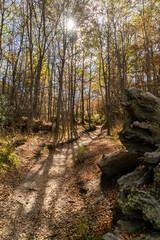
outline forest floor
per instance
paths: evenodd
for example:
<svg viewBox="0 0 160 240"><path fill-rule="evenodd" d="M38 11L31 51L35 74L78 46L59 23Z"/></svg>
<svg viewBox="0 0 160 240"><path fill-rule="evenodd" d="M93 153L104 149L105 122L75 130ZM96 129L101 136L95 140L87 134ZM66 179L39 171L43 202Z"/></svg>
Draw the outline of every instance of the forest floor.
<svg viewBox="0 0 160 240"><path fill-rule="evenodd" d="M30 139L23 145L17 148L17 152L21 159L19 167L11 170L5 174L3 173L0 174L0 191L1 195L0 200L0 239L7 240L36 240L53 239L60 240L79 239L101 239L102 234L112 230L112 225L113 210L117 197L117 190L113 184L104 185L101 173L97 167L97 163L104 154L108 154L121 147L113 137L107 138L105 133L101 134L100 127L95 130L96 131L85 133L76 141L64 145L55 149L47 149L47 144L51 143L52 139L50 135L41 135ZM76 155L79 151L79 156Z"/></svg>

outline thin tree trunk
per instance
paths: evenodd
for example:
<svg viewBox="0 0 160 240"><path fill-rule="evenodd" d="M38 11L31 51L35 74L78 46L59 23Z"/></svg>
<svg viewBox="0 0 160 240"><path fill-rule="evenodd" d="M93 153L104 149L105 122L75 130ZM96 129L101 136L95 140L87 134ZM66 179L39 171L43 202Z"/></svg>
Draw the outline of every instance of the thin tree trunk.
<svg viewBox="0 0 160 240"><path fill-rule="evenodd" d="M92 55L91 53L90 60L90 69L89 84L89 104L88 109L89 123L89 127L91 127L91 91L92 77Z"/></svg>
<svg viewBox="0 0 160 240"><path fill-rule="evenodd" d="M85 62L84 49L83 51L83 61L82 72L81 81L82 79L81 84L81 109L82 107L81 111L82 109L81 115L81 119L82 119L81 123L84 124L84 60Z"/></svg>

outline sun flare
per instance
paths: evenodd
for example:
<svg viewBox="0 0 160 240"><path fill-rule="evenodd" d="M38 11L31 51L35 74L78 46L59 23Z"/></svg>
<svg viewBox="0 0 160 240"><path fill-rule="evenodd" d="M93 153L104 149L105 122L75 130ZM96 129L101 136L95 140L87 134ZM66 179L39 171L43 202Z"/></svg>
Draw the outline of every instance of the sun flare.
<svg viewBox="0 0 160 240"><path fill-rule="evenodd" d="M70 31L74 29L75 25L75 24L74 20L70 18L69 20L68 18L67 25L67 29Z"/></svg>

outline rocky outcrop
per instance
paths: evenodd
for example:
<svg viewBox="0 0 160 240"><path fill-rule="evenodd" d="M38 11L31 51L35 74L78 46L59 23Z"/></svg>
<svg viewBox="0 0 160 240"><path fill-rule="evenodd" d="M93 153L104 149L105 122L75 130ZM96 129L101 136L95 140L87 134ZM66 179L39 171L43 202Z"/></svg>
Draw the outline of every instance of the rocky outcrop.
<svg viewBox="0 0 160 240"><path fill-rule="evenodd" d="M122 177L117 181L119 186L119 198L118 202L123 214L131 219L142 219L147 222L151 223L154 229L160 230L160 154L159 150L160 138L160 102L158 98L149 93L143 92L142 90L134 89L126 90L126 111L128 112L129 120L124 124L124 128L120 133L120 139L127 149L132 152L133 151L144 154L142 162L144 163L132 172Z"/></svg>
<svg viewBox="0 0 160 240"><path fill-rule="evenodd" d="M149 171L148 170L145 166L141 166L137 168L132 172L128 174L123 176L117 180L118 186L119 186L119 190L120 198L125 201L131 189L135 187L139 188L141 186L147 182L151 181L145 177Z"/></svg>
<svg viewBox="0 0 160 240"><path fill-rule="evenodd" d="M155 197L150 194L152 193L142 190L134 189L132 190L131 190L127 197L127 201L119 201L123 214L128 216L131 218L143 218L143 220L148 221L152 224L154 228L160 230L160 203Z"/></svg>
<svg viewBox="0 0 160 240"><path fill-rule="evenodd" d="M108 180L117 175L121 173L126 173L133 170L134 169L140 164L140 154L135 153L126 151L127 150L122 149L114 152L108 155L104 155L100 161L99 160L98 165L101 170L106 176L106 177Z"/></svg>
<svg viewBox="0 0 160 240"><path fill-rule="evenodd" d="M160 100L151 94L134 88L125 90L126 100L125 105L128 116L128 120L124 124L123 128L119 135L121 141L127 150L120 151L104 157L100 161L98 165L105 174L111 177L122 171L122 167L128 169L129 165L133 166L135 160L135 169L117 180L119 188L119 194L118 201L119 209L123 214L117 224L115 231L116 234L123 233L130 233L135 231L139 231L139 227L136 222L142 223L142 225L152 226L152 232L156 231L160 232ZM139 239L160 239L160 236L159 238L149 235L148 237ZM141 154L140 158L136 158L136 154Z"/></svg>
<svg viewBox="0 0 160 240"><path fill-rule="evenodd" d="M130 151L140 152L142 153L156 151L160 142L160 101L158 98L151 94L138 89L132 88L134 89L129 89L125 90L126 100L125 104L128 115L128 120L125 122L123 130L119 134L120 139L124 146Z"/></svg>
<svg viewBox="0 0 160 240"><path fill-rule="evenodd" d="M148 121L149 122L155 123L156 125L160 127L160 121L159 123L160 115L160 99L155 96L152 94L136 88L131 88L133 89L127 89L125 90L126 104L125 102L126 109L129 115L133 121L144 122Z"/></svg>

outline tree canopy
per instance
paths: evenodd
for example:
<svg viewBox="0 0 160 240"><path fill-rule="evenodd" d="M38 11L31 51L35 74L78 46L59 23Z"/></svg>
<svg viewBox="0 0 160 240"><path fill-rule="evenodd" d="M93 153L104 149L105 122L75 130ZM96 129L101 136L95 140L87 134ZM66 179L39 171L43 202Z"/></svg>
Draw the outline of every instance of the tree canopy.
<svg viewBox="0 0 160 240"><path fill-rule="evenodd" d="M106 122L109 133L114 120L123 116L122 108L120 103L124 100L124 90L127 86L142 88L159 96L160 92L160 68L159 64L160 56L160 49L159 38L160 34L159 21L160 8L158 0L101 0L99 1L93 0L0 0L0 79L1 105L4 105L4 99L6 99L10 117L8 121L24 116L28 117L32 123L33 118L38 118L50 121L55 125L55 133L64 132L69 128L69 133L72 137L76 123L88 121L90 125L94 121Z"/></svg>

